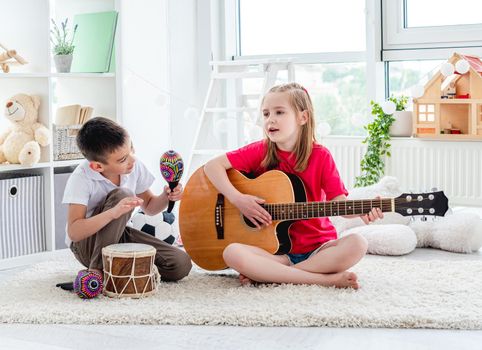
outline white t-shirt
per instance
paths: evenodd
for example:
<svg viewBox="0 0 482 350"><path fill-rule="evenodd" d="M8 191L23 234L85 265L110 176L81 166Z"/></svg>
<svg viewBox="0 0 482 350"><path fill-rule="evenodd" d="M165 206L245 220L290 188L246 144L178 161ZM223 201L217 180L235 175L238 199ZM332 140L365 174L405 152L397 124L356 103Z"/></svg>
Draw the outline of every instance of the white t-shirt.
<svg viewBox="0 0 482 350"><path fill-rule="evenodd" d="M108 193L117 188L125 188L130 190L137 194L143 193L149 189L154 182L155 178L141 161L136 160L132 173L121 175L120 186L115 185L101 174L89 168L89 162L86 160L80 163L68 179L64 192L62 203L67 204L79 204L87 206L86 218L91 217L96 207L104 201ZM71 241L66 231L66 237L65 242L69 248Z"/></svg>

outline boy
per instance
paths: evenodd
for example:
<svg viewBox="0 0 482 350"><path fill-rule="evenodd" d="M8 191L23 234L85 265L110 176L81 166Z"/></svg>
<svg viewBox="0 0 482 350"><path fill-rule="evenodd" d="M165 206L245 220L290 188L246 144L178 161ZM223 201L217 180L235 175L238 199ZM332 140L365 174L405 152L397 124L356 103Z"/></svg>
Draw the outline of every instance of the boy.
<svg viewBox="0 0 482 350"><path fill-rule="evenodd" d="M171 192L167 185L162 194L155 196L149 189L154 180L153 176L141 161L135 159L133 147L127 131L119 125L106 118L98 117L88 121L80 130L77 136L78 147L86 159L77 167L68 180L63 197L63 203L69 204L66 242L78 260L91 271L101 272L103 268L102 261L102 248L111 244L132 242L152 245L156 250L155 262L163 281L177 281L188 275L191 268L191 260L185 252L147 234L126 226L135 207L140 206L147 215L154 215L166 208L169 200L175 201L180 200L183 188L180 184Z"/></svg>

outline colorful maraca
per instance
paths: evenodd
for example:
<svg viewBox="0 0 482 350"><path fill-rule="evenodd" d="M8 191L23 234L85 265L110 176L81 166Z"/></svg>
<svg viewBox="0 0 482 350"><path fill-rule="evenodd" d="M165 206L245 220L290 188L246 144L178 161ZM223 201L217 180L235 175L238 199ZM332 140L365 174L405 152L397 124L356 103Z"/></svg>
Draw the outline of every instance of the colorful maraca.
<svg viewBox="0 0 482 350"><path fill-rule="evenodd" d="M169 150L162 155L160 159L160 170L163 177L168 183L170 189L172 190L178 185L179 181L182 176L184 168L182 157L176 152L172 150ZM166 214L170 214L174 206L174 201L169 201L168 207L164 214L164 221L165 221L171 224L174 220L174 217L171 213L166 219Z"/></svg>
<svg viewBox="0 0 482 350"><path fill-rule="evenodd" d="M74 290L79 297L83 299L90 299L95 297L102 292L103 284L103 276L99 273L92 271L84 270L80 270L74 282L73 286Z"/></svg>

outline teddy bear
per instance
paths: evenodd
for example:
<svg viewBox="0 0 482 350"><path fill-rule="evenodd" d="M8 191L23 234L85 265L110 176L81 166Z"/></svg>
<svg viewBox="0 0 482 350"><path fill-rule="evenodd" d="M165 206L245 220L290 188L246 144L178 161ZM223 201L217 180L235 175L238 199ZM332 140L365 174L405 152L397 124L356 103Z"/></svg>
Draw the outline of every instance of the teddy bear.
<svg viewBox="0 0 482 350"><path fill-rule="evenodd" d="M461 253L470 253L479 250L482 245L482 220L478 215L470 213L453 213L451 209L443 217L428 217L424 218L404 216L394 212L384 212L384 218L367 225L358 217L352 218L334 217L330 218L341 237L354 233L360 234L366 238L368 243L368 253L379 255L404 255L412 252L415 248L428 247ZM377 184L361 188L355 188L349 191L348 199L369 199L379 196L383 198L397 197L402 194L397 178L386 176Z"/></svg>
<svg viewBox="0 0 482 350"><path fill-rule="evenodd" d="M0 163L18 163L26 166L30 166L39 162L41 151L40 146L46 147L50 142L50 134L48 129L37 121L40 102L40 98L34 95L18 94L10 98L6 103L5 115L11 124L9 130L0 134Z"/></svg>

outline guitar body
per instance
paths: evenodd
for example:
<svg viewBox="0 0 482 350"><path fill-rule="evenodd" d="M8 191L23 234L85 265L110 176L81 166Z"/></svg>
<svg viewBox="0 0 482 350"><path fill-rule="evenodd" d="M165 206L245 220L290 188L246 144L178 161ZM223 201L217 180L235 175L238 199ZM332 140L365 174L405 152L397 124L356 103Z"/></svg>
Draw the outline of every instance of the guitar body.
<svg viewBox="0 0 482 350"><path fill-rule="evenodd" d="M286 254L292 249L288 231L294 220L280 221L273 221L272 225L258 229L245 219L238 209L222 196L221 197L224 202L222 213L219 219L222 224L222 235L216 225L216 205L219 199L219 191L214 187L205 174L202 166L190 178L185 187L180 207L179 219L180 233L185 249L195 263L206 270L218 270L227 268L222 256L224 250L230 243L241 243L259 247L273 254ZM242 193L254 195L264 199L269 203L281 203L306 202L306 197L304 186L298 177L275 170L267 172L254 179L249 179L234 168L227 171L231 183Z"/></svg>

